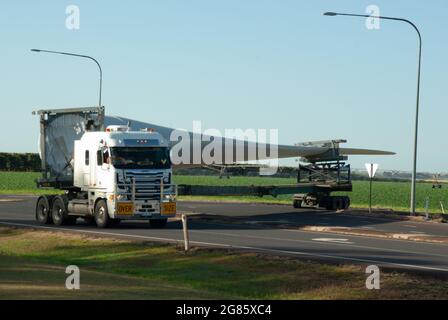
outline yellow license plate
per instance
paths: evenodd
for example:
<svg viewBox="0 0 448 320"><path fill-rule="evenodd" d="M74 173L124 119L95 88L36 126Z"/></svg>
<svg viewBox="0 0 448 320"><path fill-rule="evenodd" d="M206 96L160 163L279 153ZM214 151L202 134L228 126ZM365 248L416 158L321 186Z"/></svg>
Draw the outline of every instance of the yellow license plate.
<svg viewBox="0 0 448 320"><path fill-rule="evenodd" d="M174 202L168 202L166 203L162 203L161 206L161 214L164 215L175 215L176 213L176 203Z"/></svg>
<svg viewBox="0 0 448 320"><path fill-rule="evenodd" d="M132 203L118 203L117 206L117 211L118 215L133 215L134 211L134 207Z"/></svg>

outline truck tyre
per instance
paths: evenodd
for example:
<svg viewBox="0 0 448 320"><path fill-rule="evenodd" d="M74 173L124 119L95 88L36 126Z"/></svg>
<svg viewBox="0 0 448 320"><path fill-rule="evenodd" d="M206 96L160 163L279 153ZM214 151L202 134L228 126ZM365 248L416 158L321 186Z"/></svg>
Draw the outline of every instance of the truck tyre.
<svg viewBox="0 0 448 320"><path fill-rule="evenodd" d="M154 228L163 228L165 227L167 223L167 219L166 218L164 219L153 219L149 220L150 226Z"/></svg>
<svg viewBox="0 0 448 320"><path fill-rule="evenodd" d="M331 208L328 210L336 211L340 210L344 208L344 204L343 197L338 196L334 196L330 198L329 204L330 204L329 208Z"/></svg>
<svg viewBox="0 0 448 320"><path fill-rule="evenodd" d="M107 204L105 200L100 200L96 203L95 208L95 214L94 216L96 224L98 228L107 228L110 224L110 218L108 212Z"/></svg>
<svg viewBox="0 0 448 320"><path fill-rule="evenodd" d="M344 199L344 208L345 210L349 209L350 205L350 198L347 196L345 196Z"/></svg>
<svg viewBox="0 0 448 320"><path fill-rule="evenodd" d="M332 197L327 197L326 201L325 202L325 209L328 210L332 210L333 208L333 202Z"/></svg>
<svg viewBox="0 0 448 320"><path fill-rule="evenodd" d="M294 200L293 203L293 207L297 209L302 207L302 200Z"/></svg>
<svg viewBox="0 0 448 320"><path fill-rule="evenodd" d="M74 220L69 217L68 216L67 205L65 200L61 196L57 196L54 200L52 207L52 219L55 225L59 226L68 224Z"/></svg>
<svg viewBox="0 0 448 320"><path fill-rule="evenodd" d="M41 224L52 224L53 222L52 218L51 205L51 197L44 196L40 196L38 200L36 206L36 220Z"/></svg>
<svg viewBox="0 0 448 320"><path fill-rule="evenodd" d="M335 210L341 210L345 209L345 202L343 197L338 196L334 198L336 199L335 203L336 207Z"/></svg>

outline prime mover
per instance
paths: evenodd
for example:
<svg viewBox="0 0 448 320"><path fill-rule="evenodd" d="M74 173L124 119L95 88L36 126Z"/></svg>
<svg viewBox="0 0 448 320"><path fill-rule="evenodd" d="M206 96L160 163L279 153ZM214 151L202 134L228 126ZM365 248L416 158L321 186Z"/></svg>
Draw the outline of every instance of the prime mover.
<svg viewBox="0 0 448 320"><path fill-rule="evenodd" d="M60 190L59 194L39 196L36 205L36 218L39 223L61 225L74 224L79 217L100 228L116 225L123 220L148 220L151 226L160 228L166 225L167 219L176 215L177 186L172 183L172 169L169 144L159 133L150 128L132 131L130 125L104 126L104 107L85 108L50 110L41 110L34 113L40 117L40 137L39 146L42 163L42 177L37 182L39 188L50 188Z"/></svg>

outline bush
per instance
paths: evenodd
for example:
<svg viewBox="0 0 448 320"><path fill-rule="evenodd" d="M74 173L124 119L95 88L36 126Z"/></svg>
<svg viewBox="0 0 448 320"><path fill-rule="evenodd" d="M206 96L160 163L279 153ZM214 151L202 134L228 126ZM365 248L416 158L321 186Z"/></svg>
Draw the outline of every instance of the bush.
<svg viewBox="0 0 448 320"><path fill-rule="evenodd" d="M37 172L41 170L41 162L40 158L38 154L26 153L22 154L18 153L0 153L0 171L18 171Z"/></svg>

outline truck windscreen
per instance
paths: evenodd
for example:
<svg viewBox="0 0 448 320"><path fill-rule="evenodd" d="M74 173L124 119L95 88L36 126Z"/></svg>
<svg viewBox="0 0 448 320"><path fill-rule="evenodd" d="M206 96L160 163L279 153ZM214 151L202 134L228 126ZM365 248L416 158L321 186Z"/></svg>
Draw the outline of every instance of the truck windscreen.
<svg viewBox="0 0 448 320"><path fill-rule="evenodd" d="M110 149L111 151L111 162L114 167L118 169L167 169L171 167L170 154L169 149L165 147L115 147Z"/></svg>

